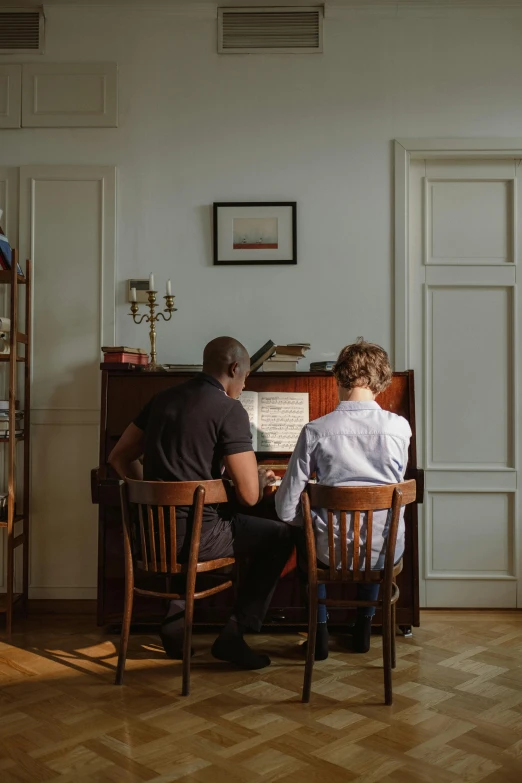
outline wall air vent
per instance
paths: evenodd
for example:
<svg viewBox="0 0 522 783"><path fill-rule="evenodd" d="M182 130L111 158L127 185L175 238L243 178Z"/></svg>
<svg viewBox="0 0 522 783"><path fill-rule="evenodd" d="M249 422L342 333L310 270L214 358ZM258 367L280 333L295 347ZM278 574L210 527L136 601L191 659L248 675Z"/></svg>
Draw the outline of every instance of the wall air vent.
<svg viewBox="0 0 522 783"><path fill-rule="evenodd" d="M288 7L226 8L218 8L218 53L223 54L254 53L322 53L323 7Z"/></svg>
<svg viewBox="0 0 522 783"><path fill-rule="evenodd" d="M0 54L6 54L43 53L44 35L44 15L42 7L34 7L30 8L0 8Z"/></svg>

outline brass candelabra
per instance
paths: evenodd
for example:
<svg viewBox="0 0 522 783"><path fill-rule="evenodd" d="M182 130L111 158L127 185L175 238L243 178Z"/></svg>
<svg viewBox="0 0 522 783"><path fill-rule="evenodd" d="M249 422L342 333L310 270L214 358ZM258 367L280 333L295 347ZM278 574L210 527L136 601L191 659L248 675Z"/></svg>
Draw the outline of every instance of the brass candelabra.
<svg viewBox="0 0 522 783"><path fill-rule="evenodd" d="M164 311L155 312L158 306L156 303L157 290L148 290L148 306L151 313L138 316L139 306L136 301L131 301L131 313L134 323L139 324L144 321L150 324L149 335L151 347L150 352L150 363L144 369L148 371L153 371L162 369L161 365L157 364L156 359L156 323L161 317L166 321L170 321L173 313L178 309L174 307L174 296L169 294L163 297L166 303Z"/></svg>

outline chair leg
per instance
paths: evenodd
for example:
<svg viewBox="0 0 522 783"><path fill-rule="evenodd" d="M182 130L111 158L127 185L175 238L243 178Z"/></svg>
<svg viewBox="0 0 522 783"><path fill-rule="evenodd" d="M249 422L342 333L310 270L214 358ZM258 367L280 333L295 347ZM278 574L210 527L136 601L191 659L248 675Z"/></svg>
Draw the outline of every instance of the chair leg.
<svg viewBox="0 0 522 783"><path fill-rule="evenodd" d="M124 611L120 639L120 645L115 682L116 685L122 685L127 653L132 613L133 606L134 588L133 580L127 580L125 591Z"/></svg>
<svg viewBox="0 0 522 783"><path fill-rule="evenodd" d="M391 668L394 669L396 668L396 603L393 603L391 609Z"/></svg>
<svg viewBox="0 0 522 783"><path fill-rule="evenodd" d="M310 698L314 659L315 657L315 649L317 630L317 588L314 590L310 590L309 601L308 635L307 650L302 697L302 703L309 703Z"/></svg>
<svg viewBox="0 0 522 783"><path fill-rule="evenodd" d="M389 601L383 601L383 661L384 677L385 705L392 705L392 677L391 654L391 606Z"/></svg>
<svg viewBox="0 0 522 783"><path fill-rule="evenodd" d="M189 585L188 587L186 597L183 649L182 687L182 696L188 696L190 693L190 675L191 653L192 628L193 624L194 600L194 584L191 590Z"/></svg>

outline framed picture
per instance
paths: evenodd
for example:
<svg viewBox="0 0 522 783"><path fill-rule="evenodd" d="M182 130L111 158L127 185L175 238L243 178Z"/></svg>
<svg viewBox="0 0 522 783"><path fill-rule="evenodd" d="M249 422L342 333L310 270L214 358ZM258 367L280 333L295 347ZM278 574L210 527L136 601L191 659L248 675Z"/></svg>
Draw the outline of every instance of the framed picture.
<svg viewBox="0 0 522 783"><path fill-rule="evenodd" d="M213 231L214 265L264 265L297 264L296 202L225 202L213 204Z"/></svg>

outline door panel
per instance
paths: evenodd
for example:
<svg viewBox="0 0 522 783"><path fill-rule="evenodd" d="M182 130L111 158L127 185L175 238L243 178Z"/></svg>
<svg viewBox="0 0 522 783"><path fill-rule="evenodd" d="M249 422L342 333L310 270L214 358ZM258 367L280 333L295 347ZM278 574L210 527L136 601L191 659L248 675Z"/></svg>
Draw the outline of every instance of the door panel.
<svg viewBox="0 0 522 783"><path fill-rule="evenodd" d="M411 286L409 332L411 364L417 372L418 437L427 478L421 540L424 556L421 602L428 607L516 607L518 574L517 549L519 526L517 488L518 417L517 314L519 301L516 284L516 269L519 256L520 188L518 160L476 160L459 159L411 161L409 190Z"/></svg>
<svg viewBox="0 0 522 783"><path fill-rule="evenodd" d="M29 592L31 598L94 598L96 594L97 538L97 512L90 500L89 475L98 458L100 345L114 342L115 172L112 167L82 166L31 166L20 169L20 239L22 258L32 256L34 273L33 296L33 331L31 496L32 500Z"/></svg>

